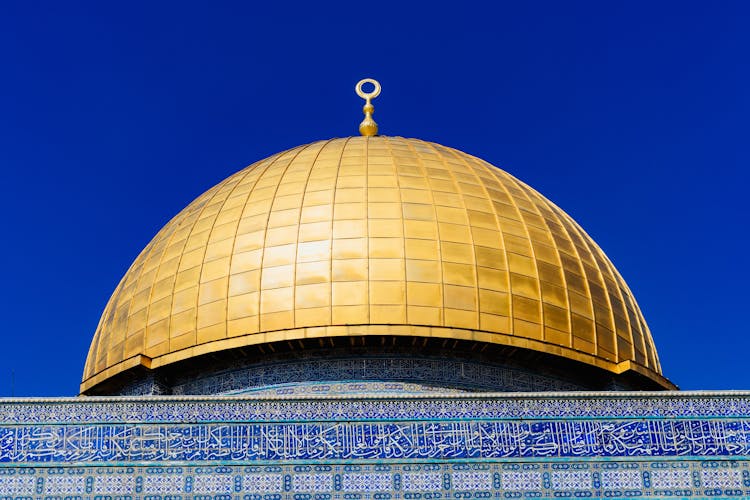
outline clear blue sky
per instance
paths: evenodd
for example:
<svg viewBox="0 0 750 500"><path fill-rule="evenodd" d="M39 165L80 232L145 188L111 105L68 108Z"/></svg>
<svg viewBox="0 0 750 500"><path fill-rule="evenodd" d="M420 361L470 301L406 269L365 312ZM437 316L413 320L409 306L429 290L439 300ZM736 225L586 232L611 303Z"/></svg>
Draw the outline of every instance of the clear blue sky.
<svg viewBox="0 0 750 500"><path fill-rule="evenodd" d="M352 85L370 75L383 83L375 114L382 134L423 138L467 151L505 169L536 188L573 216L605 250L634 291L656 340L665 375L684 389L750 389L750 303L748 173L750 154L750 2L369 2L266 2L33 2L22 0L0 2L0 148L2 225L0 307L3 362L0 366L0 396L75 395L89 344L104 305L125 270L158 229L196 196L241 167L286 148L319 139L356 134L362 107Z"/></svg>

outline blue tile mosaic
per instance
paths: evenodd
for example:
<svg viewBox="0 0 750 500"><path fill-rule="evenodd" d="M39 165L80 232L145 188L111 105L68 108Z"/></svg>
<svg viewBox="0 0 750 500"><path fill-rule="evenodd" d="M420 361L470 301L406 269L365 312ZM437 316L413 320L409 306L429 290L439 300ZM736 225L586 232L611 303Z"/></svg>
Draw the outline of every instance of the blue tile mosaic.
<svg viewBox="0 0 750 500"><path fill-rule="evenodd" d="M517 498L575 498L678 497L724 497L747 498L750 494L750 467L747 462L727 461L648 461L644 462L493 463L425 464L420 463L283 465L269 466L159 467L136 466L0 469L0 499L43 499L62 498L88 500L120 499L141 500L249 500L380 499Z"/></svg>
<svg viewBox="0 0 750 500"><path fill-rule="evenodd" d="M132 398L70 398L0 401L0 499L110 499L313 500L495 498L750 497L750 393L673 393L466 394L331 396L278 399L266 397Z"/></svg>
<svg viewBox="0 0 750 500"><path fill-rule="evenodd" d="M721 393L697 392L636 392L507 393L411 394L340 395L336 396L312 395L294 397L261 395L223 396L191 396L84 398L0 399L0 424L143 422L248 422L281 421L378 420L564 418L703 418L750 417L750 393L729 391Z"/></svg>
<svg viewBox="0 0 750 500"><path fill-rule="evenodd" d="M421 358L413 355L401 357L394 354L383 356L362 356L337 358L314 356L307 358L249 365L244 361L215 372L192 373L184 378L178 378L170 390L173 395L200 394L206 395L242 391L260 391L270 394L317 394L322 384L310 384L311 381L326 382L349 381L369 382L386 380L421 385L420 391L428 391L432 388L460 390L511 391L563 391L586 390L583 385L563 380L559 376L545 375L540 368L535 372L511 366L486 364L474 361L439 358ZM122 394L163 394L166 387L140 383L126 389ZM392 384L391 391L396 390L396 386Z"/></svg>
<svg viewBox="0 0 750 500"><path fill-rule="evenodd" d="M692 420L494 421L357 422L160 424L0 426L0 463L47 463L152 462L333 460L392 459L491 459L557 457L682 457L750 456L750 420L727 419L714 421Z"/></svg>

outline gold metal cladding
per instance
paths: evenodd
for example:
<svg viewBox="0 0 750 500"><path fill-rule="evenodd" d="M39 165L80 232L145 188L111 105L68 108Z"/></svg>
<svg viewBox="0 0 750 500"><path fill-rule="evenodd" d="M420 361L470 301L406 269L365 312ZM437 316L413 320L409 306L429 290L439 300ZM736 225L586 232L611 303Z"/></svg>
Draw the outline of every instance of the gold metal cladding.
<svg viewBox="0 0 750 500"><path fill-rule="evenodd" d="M363 110L365 117L359 126L359 131L362 136L376 136L378 132L378 124L373 120L372 115L374 112L374 107L370 101L380 95L381 90L381 86L379 82L370 78L366 78L361 80L356 84L355 89L357 95L366 101ZM365 92L363 88L366 83L375 86L371 92Z"/></svg>
<svg viewBox="0 0 750 500"><path fill-rule="evenodd" d="M106 306L92 342L83 375L82 391L138 364L154 368L210 352L287 339L388 334L473 340L537 350L593 365L617 373L633 369L666 388L653 340L638 305L621 276L594 241L564 212L526 184L482 160L450 148L414 139L377 136L321 141L282 152L243 169L201 195L161 229L128 270Z"/></svg>

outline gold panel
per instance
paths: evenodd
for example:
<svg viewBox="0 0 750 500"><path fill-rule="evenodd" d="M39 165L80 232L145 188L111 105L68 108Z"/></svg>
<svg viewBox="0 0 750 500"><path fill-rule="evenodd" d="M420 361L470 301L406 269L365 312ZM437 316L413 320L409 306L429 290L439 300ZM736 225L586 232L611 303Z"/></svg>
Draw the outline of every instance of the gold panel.
<svg viewBox="0 0 750 500"><path fill-rule="evenodd" d="M296 338L370 334L417 335L469 339L540 350L620 372L628 367L664 384L650 331L630 291L607 257L571 218L540 194L502 170L460 151L413 139L376 136L323 141L285 151L247 167L201 195L162 229L132 265L107 304L91 345L81 386L83 391L136 364L141 355L149 356L152 368L221 349Z"/></svg>

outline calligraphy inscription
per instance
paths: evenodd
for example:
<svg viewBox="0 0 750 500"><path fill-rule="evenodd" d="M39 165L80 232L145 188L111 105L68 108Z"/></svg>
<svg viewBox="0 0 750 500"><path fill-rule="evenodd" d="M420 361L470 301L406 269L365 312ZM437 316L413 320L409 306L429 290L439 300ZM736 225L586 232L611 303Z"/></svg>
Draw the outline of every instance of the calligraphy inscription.
<svg viewBox="0 0 750 500"><path fill-rule="evenodd" d="M336 459L488 459L542 457L587 457L750 456L750 420L614 420L513 422L507 421L336 422L296 423L134 424L7 426L0 427L0 462L10 463L65 462L162 462Z"/></svg>

